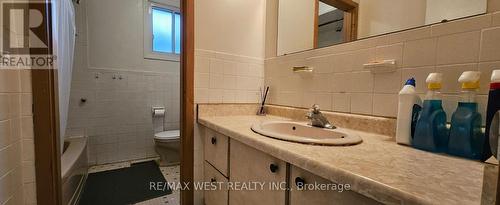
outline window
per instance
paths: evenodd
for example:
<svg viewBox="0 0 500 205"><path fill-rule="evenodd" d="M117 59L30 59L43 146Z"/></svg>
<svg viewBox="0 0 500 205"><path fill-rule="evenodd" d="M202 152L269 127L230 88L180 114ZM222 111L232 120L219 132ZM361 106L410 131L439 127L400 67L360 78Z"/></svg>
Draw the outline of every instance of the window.
<svg viewBox="0 0 500 205"><path fill-rule="evenodd" d="M179 61L181 30L181 16L178 8L166 3L167 4L160 4L149 2L148 1L145 14L144 41L145 58L149 59Z"/></svg>

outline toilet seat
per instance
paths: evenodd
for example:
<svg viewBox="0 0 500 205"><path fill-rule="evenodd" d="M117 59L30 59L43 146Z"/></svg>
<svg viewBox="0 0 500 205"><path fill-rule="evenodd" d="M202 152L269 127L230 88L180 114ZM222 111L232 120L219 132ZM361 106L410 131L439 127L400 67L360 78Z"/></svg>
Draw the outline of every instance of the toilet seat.
<svg viewBox="0 0 500 205"><path fill-rule="evenodd" d="M179 140L180 138L180 130L169 130L171 131L166 131L160 132L155 134L154 139L158 141L172 141Z"/></svg>

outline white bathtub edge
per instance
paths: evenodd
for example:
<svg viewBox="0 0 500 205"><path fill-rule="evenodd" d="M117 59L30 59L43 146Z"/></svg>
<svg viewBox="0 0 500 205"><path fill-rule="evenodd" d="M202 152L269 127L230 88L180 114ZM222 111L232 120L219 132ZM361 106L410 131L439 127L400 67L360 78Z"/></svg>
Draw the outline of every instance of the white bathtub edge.
<svg viewBox="0 0 500 205"><path fill-rule="evenodd" d="M61 157L61 175L63 180L68 177L69 171L71 170L82 154L86 154L87 153L82 153L87 149L85 149L87 145L87 137L83 136L79 136L81 137L76 137L66 138L67 141L70 141L69 147L67 149L63 154Z"/></svg>

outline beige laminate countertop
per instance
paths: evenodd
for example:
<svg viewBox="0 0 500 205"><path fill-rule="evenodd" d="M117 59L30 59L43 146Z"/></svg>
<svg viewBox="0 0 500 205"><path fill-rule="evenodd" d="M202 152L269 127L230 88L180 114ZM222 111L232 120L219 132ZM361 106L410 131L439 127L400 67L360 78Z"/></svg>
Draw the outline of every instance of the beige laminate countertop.
<svg viewBox="0 0 500 205"><path fill-rule="evenodd" d="M287 119L274 116L220 116L218 117L199 117L198 122L203 125L241 142L329 180L339 183L350 184L352 190L381 202L388 204L480 204L482 191L484 163L431 153L396 144L392 138L386 136L356 131L363 139L363 143L353 146L326 146L308 145L278 140L262 136L253 132L250 128L253 123L271 120L282 120Z"/></svg>

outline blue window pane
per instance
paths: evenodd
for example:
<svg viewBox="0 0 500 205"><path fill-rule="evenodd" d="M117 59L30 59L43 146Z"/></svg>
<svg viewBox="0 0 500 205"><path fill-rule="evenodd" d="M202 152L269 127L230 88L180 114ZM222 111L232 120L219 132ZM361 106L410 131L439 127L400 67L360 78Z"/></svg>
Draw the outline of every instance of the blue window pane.
<svg viewBox="0 0 500 205"><path fill-rule="evenodd" d="M153 38L153 51L158 52L162 52L171 53L173 52L172 37L173 37L172 24L173 17L171 12L163 10L157 8L153 8L152 11Z"/></svg>
<svg viewBox="0 0 500 205"><path fill-rule="evenodd" d="M180 54L180 48L181 46L180 42L181 38L181 19L180 14L176 13L175 14L175 24L174 22L175 28L175 52L176 54Z"/></svg>

